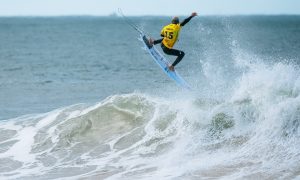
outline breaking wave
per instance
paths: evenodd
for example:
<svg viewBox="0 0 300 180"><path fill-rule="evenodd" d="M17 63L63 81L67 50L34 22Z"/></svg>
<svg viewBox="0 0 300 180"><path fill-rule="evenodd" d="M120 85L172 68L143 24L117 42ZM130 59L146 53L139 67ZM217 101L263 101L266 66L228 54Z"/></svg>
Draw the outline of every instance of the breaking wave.
<svg viewBox="0 0 300 180"><path fill-rule="evenodd" d="M300 160L299 142L300 130L300 71L293 65L278 63L271 66L261 65L254 65L237 79L228 98L219 99L212 96L199 98L196 93L187 97L179 97L168 98L138 93L117 95L111 96L94 105L79 104L58 109L44 114L28 115L0 122L0 177L11 179L40 179L73 178L106 179L195 179L199 178L240 179L248 178L253 179L260 178L299 178Z"/></svg>

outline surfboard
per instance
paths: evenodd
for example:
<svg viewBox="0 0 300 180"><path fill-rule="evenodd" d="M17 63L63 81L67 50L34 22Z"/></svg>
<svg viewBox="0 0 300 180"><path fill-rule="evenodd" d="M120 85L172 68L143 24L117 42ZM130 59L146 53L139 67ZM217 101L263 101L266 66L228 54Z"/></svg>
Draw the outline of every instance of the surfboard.
<svg viewBox="0 0 300 180"><path fill-rule="evenodd" d="M170 63L153 45L149 44L149 42L145 34L141 32L140 33L141 41L142 41L146 50L151 56L155 62L156 62L166 75L176 82L176 84L183 88L191 90L191 86L184 80L176 70L174 71L170 71L168 67L169 67Z"/></svg>

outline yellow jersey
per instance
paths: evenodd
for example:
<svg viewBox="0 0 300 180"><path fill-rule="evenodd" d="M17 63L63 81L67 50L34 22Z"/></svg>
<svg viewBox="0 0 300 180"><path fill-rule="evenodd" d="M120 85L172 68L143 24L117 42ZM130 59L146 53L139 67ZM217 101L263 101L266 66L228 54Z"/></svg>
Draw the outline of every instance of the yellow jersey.
<svg viewBox="0 0 300 180"><path fill-rule="evenodd" d="M163 44L167 47L171 49L174 45L176 42L178 38L181 27L181 25L179 24L170 24L166 26L161 30L161 35L164 37L162 41Z"/></svg>

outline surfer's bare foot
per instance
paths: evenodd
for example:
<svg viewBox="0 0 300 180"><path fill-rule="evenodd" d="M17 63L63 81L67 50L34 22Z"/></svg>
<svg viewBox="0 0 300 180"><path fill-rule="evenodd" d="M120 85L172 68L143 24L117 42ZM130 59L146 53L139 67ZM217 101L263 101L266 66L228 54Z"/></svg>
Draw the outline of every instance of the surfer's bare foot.
<svg viewBox="0 0 300 180"><path fill-rule="evenodd" d="M176 68L172 65L170 65L169 68L170 71L174 71L175 69Z"/></svg>

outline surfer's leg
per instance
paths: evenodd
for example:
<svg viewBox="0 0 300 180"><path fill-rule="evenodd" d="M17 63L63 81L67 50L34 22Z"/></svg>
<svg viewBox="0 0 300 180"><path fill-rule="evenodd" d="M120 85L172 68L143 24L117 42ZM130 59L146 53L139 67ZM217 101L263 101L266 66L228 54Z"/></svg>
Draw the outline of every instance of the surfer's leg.
<svg viewBox="0 0 300 180"><path fill-rule="evenodd" d="M169 55L173 55L178 57L176 59L173 63L172 66L176 66L183 58L185 54L184 52L176 49L170 49L164 46L162 46L162 48L164 52L165 53Z"/></svg>
<svg viewBox="0 0 300 180"><path fill-rule="evenodd" d="M184 52L179 50L174 49L170 49L174 51L174 54L176 51L176 56L177 56L176 60L173 62L172 66L176 66L183 58L185 54Z"/></svg>

